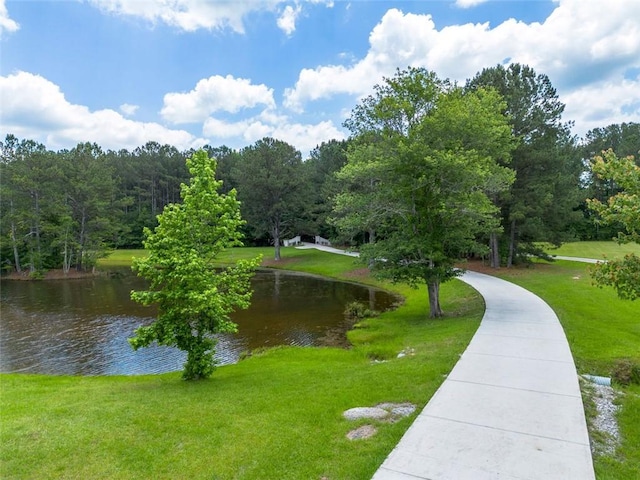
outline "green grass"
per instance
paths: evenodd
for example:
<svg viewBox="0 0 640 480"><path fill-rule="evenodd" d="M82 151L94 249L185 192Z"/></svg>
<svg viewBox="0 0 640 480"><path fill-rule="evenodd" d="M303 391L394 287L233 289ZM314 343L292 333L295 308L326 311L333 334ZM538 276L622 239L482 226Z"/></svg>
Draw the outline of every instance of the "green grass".
<svg viewBox="0 0 640 480"><path fill-rule="evenodd" d="M406 299L399 309L361 322L350 334L352 349L280 347L257 353L237 364L219 367L209 381L183 382L179 373L124 377L62 377L10 374L0 376L2 417L0 436L1 478L85 478L134 479L138 478L239 479L369 479L400 438L414 417L394 423L378 423L379 434L368 440L348 441L344 435L359 424L343 420L342 411L355 406L371 406L381 402L412 402L422 409L449 372L477 328L482 312L482 300L473 290L457 280L442 287L443 308L452 315L441 320L427 320L426 291L392 287ZM344 279L372 282L350 258L316 251L286 249L282 266ZM126 259L143 252L118 252L100 263L104 267L126 265ZM229 257L252 256L261 252L272 255L273 249L242 249L231 252ZM414 354L396 359L397 353L408 347Z"/></svg>
<svg viewBox="0 0 640 480"><path fill-rule="evenodd" d="M629 253L634 253L640 256L640 244L631 243L620 245L612 241L589 241L587 242L577 242L565 243L559 248L554 248L549 246L544 250L551 255L569 256L598 259L608 258L613 259L620 258Z"/></svg>
<svg viewBox="0 0 640 480"><path fill-rule="evenodd" d="M601 289L593 285L588 272L589 266L578 262L557 261L552 264L536 263L533 267L510 270L502 269L495 273L499 276L522 286L542 297L556 312L565 331L579 372L606 376L610 376L618 360L629 359L640 365L640 302L625 301L618 299L612 288ZM625 387L615 385L619 395L620 412L617 416L623 441L613 456L599 455L594 456L594 464L598 480L623 480L640 478L640 385ZM571 250L576 256L591 257L590 251ZM606 248L611 255L617 254L613 243Z"/></svg>
<svg viewBox="0 0 640 480"><path fill-rule="evenodd" d="M387 286L405 297L405 303L395 311L361 322L348 335L354 346L349 350L326 348L276 348L251 357L238 364L219 368L209 381L194 383L181 381L178 374L130 377L54 377L19 375L2 375L2 418L0 453L3 478L95 478L322 479L369 479L412 421L412 417L395 424L379 424L379 433L370 440L350 442L344 436L355 425L342 419L341 412L353 406L369 406L384 401L412 401L422 408L441 383L476 330L482 302L466 285L456 281L442 286L444 308L453 314L443 320L426 320L426 292ZM546 300L556 311L565 329L579 372L609 376L617 361L625 357L640 362L640 303L618 300L613 290L593 287L585 264L557 260L554 264L536 264L531 268L497 271L499 276L526 287ZM618 418L623 441L614 455L593 457L598 480L625 480L640 477L640 386L617 387L621 409ZM378 285L350 258L316 251L286 248L279 267ZM582 242L550 253L561 255L595 258L620 256L638 246L619 246L612 242ZM263 264L270 264L274 248L242 248L225 253L222 263L263 254ZM102 268L125 266L143 251L118 251L100 262ZM407 347L416 354L396 360L396 354ZM371 359L388 359L381 364Z"/></svg>

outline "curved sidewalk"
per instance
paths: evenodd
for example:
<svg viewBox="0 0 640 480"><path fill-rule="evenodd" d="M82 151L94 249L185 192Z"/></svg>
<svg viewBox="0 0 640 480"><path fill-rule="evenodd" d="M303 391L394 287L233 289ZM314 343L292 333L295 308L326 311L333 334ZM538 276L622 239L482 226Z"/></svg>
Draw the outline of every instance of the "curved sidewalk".
<svg viewBox="0 0 640 480"><path fill-rule="evenodd" d="M563 330L553 310L539 297L512 283L483 274L468 272L461 279L477 290L485 298L486 310L479 329L453 370L376 473L372 480L448 479L455 480L511 479L545 480L595 479L585 418L575 365Z"/></svg>

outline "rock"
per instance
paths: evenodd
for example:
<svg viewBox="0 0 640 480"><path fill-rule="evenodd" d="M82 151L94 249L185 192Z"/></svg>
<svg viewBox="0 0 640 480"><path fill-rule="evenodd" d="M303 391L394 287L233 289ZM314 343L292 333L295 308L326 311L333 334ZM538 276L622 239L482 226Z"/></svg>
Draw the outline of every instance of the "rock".
<svg viewBox="0 0 640 480"><path fill-rule="evenodd" d="M417 408L413 405L403 405L392 408L391 413L394 416L401 417L405 417L410 415L414 413L416 409Z"/></svg>
<svg viewBox="0 0 640 480"><path fill-rule="evenodd" d="M349 440L367 439L375 435L377 431L376 427L371 425L364 425L360 427L350 431L346 435Z"/></svg>
<svg viewBox="0 0 640 480"><path fill-rule="evenodd" d="M389 412L391 416L390 420L393 422L397 421L401 418L408 416L414 413L416 409L416 406L410 403L383 403L375 406Z"/></svg>
<svg viewBox="0 0 640 480"><path fill-rule="evenodd" d="M348 420L356 420L364 418L381 420L387 418L390 414L390 412L384 409L375 407L356 407L348 410L343 413L344 418Z"/></svg>

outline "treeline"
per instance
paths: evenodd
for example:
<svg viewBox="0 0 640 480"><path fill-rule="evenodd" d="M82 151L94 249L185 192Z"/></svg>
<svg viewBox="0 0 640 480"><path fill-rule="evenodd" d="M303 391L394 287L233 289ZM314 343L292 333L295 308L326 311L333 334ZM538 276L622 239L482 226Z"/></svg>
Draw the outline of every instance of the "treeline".
<svg viewBox="0 0 640 480"><path fill-rule="evenodd" d="M193 152L151 142L134 150L104 151L98 144L82 143L70 150L51 151L39 143L9 134L0 145L0 261L4 271L28 271L35 275L52 268L90 270L98 258L112 248L141 248L144 228L153 228L165 205L179 201L180 185L189 181L185 161ZM561 119L564 108L548 78L523 65L485 69L460 89L460 94L489 88L498 92L503 100L503 112L509 123L513 144L508 156L497 162L514 172L515 179L506 191L496 191L491 200L500 210L500 228L483 241L492 246L492 263L509 265L538 252L535 243L545 241L558 244L564 241L611 239L616 233L616 226L602 228L585 205L587 197L605 200L617 191L615 183L595 181L590 172L590 158L611 147L618 156L637 155L640 148L640 123L615 124L592 130L582 139L570 135L570 125ZM375 228L337 229L340 223L333 212L335 196L346 191L365 191L373 185L349 183L335 173L360 155L366 163L367 149L391 132L403 139L420 120L423 98L411 98L411 84L395 90L394 84L412 77L399 71L396 79L386 79L390 91L380 91L356 107L344 125L353 133L349 140L322 143L305 160L291 144L268 137L240 150L207 146L203 149L218 162L216 176L223 181L223 192L236 188L241 204L247 245L276 245L276 260L282 240L294 235L321 236L342 243L358 244L375 241ZM474 132L456 131L478 127L461 121L458 125L451 122L442 131L440 140L429 137L434 149L453 131L456 139L473 139ZM409 108L393 119L379 107L388 108L393 102Z"/></svg>
<svg viewBox="0 0 640 480"><path fill-rule="evenodd" d="M0 144L0 233L1 237L0 256L3 271L27 271L36 275L48 269L88 270L94 267L97 259L113 248L141 248L144 237L143 229L156 227L156 217L167 204L180 201L180 185L189 181L186 160L194 151L179 151L174 147L151 142L134 150L104 151L97 144L83 143L70 150L51 151L39 143L9 135ZM242 192L245 237L248 245L266 245L293 233L333 237L333 231L324 220L330 209L328 187L333 181L333 173L345 162L346 142L330 141L315 149L304 163L298 150L284 142L267 138L239 151L224 147L205 146L204 150L218 161L217 177L224 181L223 191L235 188Z"/></svg>

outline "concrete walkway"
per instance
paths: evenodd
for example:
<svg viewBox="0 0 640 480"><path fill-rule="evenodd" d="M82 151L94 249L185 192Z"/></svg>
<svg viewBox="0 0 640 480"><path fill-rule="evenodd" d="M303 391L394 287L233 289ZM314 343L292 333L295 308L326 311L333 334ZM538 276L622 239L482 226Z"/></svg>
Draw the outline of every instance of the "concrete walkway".
<svg viewBox="0 0 640 480"><path fill-rule="evenodd" d="M466 350L447 378L375 474L372 480L483 480L487 479L532 480L590 480L595 479L586 424L576 369L564 332L555 313L544 301L532 293L514 284L494 277L468 271L461 279L473 287L485 298L486 310L480 326ZM304 248L317 248L335 253L345 253L339 250L309 244Z"/></svg>
<svg viewBox="0 0 640 480"><path fill-rule="evenodd" d="M595 478L590 451L589 440L575 365L564 332L553 310L537 296L518 286L497 278L468 271L461 279L478 290L485 300L486 311L480 326L467 349L445 381L374 476L374 480L444 479L459 480L506 479L557 480L587 480Z"/></svg>

